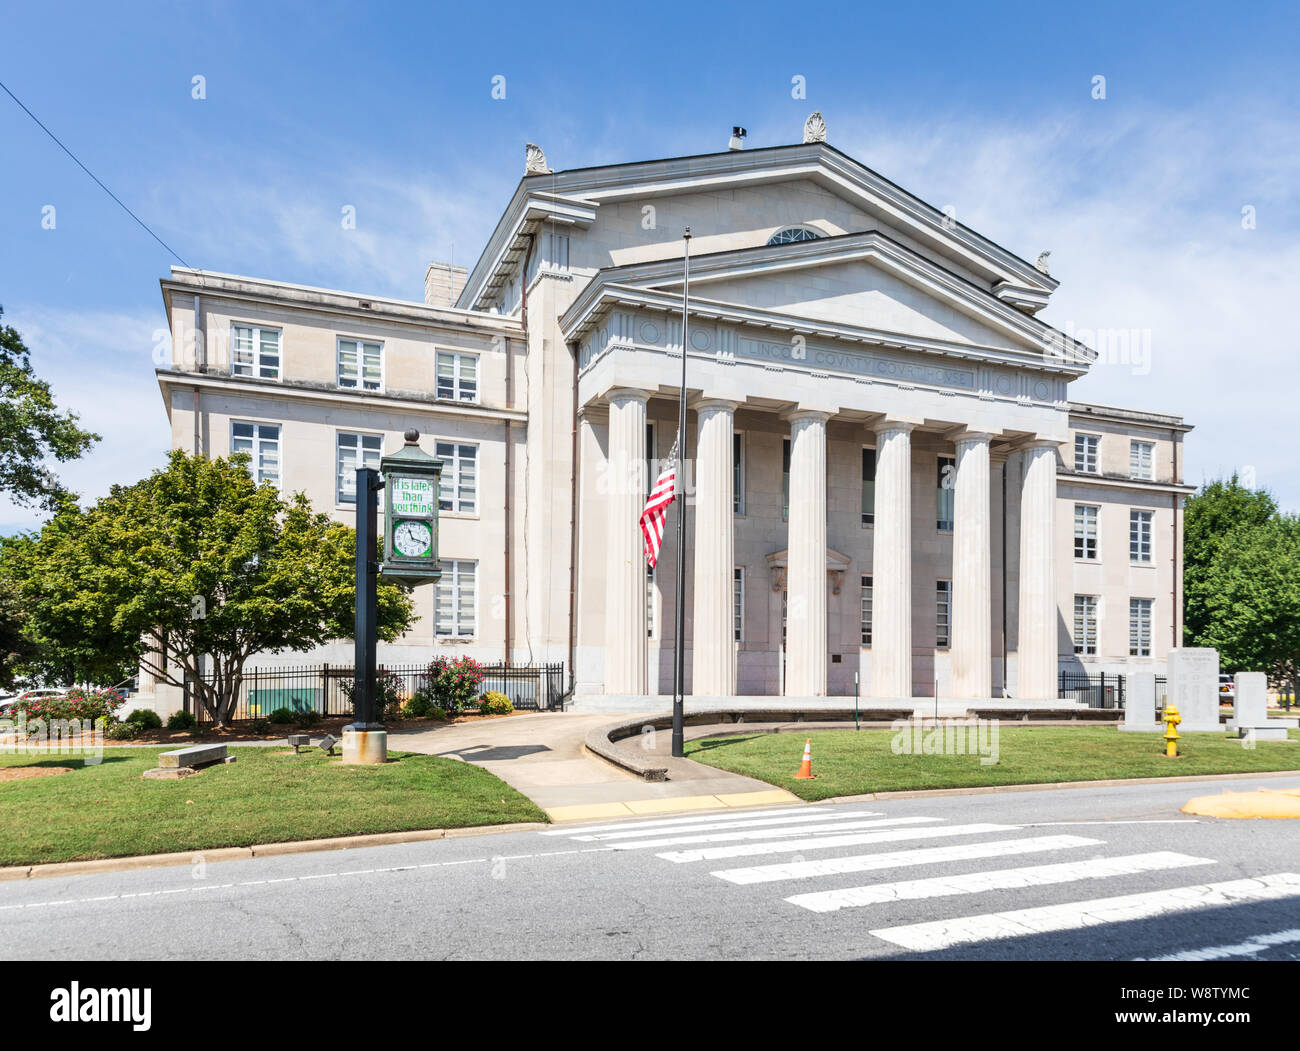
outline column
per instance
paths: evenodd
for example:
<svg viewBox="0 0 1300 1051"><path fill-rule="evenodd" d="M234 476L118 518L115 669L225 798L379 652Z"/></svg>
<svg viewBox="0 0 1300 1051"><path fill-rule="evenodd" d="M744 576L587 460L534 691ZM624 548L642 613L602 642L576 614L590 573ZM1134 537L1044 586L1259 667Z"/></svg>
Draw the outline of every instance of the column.
<svg viewBox="0 0 1300 1051"><path fill-rule="evenodd" d="M1056 499L1056 460L1059 442L1043 440L1030 442L1024 447L1021 498L1017 674L1017 696L1023 699L1056 700L1058 690L1058 613L1055 592L1054 550L1055 546L1054 514Z"/></svg>
<svg viewBox="0 0 1300 1051"><path fill-rule="evenodd" d="M911 449L910 436L914 423L885 419L876 425L877 445L872 569L873 579L872 692L875 697L910 699L912 695L912 638Z"/></svg>
<svg viewBox="0 0 1300 1051"><path fill-rule="evenodd" d="M799 410L789 415L791 433L790 491L788 529L786 696L825 696L827 687L826 466L826 424L830 413L813 410Z"/></svg>
<svg viewBox="0 0 1300 1051"><path fill-rule="evenodd" d="M736 402L709 398L695 405L698 425L694 528L694 584L692 696L734 696L736 689L736 653L733 622L734 520L732 454Z"/></svg>
<svg viewBox="0 0 1300 1051"><path fill-rule="evenodd" d="M651 481L646 479L646 414L648 391L617 388L609 393L608 469L604 487L608 510L605 657L604 685L606 694L643 696L647 691L646 564L639 521Z"/></svg>
<svg viewBox="0 0 1300 1051"><path fill-rule="evenodd" d="M988 698L992 695L990 509L990 434L963 430L955 435L956 465L954 512L951 662L952 666L952 696L959 698Z"/></svg>

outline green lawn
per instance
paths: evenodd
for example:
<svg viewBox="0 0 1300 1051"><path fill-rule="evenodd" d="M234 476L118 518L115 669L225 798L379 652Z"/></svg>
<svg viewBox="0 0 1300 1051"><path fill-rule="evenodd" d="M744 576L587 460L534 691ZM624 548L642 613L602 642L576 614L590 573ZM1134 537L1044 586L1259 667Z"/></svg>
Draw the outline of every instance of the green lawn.
<svg viewBox="0 0 1300 1051"><path fill-rule="evenodd" d="M106 749L100 765L84 765L81 759L67 756L2 755L0 767L36 765L73 767L71 773L0 783L0 866L179 851L404 830L476 826L521 821L546 821L544 814L528 799L482 768L453 760L396 752L384 766L346 766L314 749L298 755L279 747L231 747L236 763L216 766L183 780L144 780L140 774L156 765L160 749Z"/></svg>
<svg viewBox="0 0 1300 1051"><path fill-rule="evenodd" d="M1160 735L1126 733L1112 727L1003 727L999 729L997 765L981 765L979 755L895 754L891 746L897 734L892 730L837 730L798 734L758 734L687 741L686 754L690 759L778 785L807 800L888 791L1114 779L1300 769L1300 731L1289 730L1290 742L1259 743L1254 750L1244 749L1238 741L1213 733L1182 734L1180 746L1186 756L1172 760L1163 757L1164 740ZM795 781L807 736L812 737L813 781Z"/></svg>

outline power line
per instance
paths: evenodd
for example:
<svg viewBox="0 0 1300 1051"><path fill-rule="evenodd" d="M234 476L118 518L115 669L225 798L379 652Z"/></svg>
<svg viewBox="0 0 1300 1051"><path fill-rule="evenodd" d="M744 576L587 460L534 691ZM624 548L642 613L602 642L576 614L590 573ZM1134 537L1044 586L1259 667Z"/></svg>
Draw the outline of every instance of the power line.
<svg viewBox="0 0 1300 1051"><path fill-rule="evenodd" d="M188 269L194 269L173 249L165 242L123 202L83 163L72 152L1 80L0 87L85 173L145 231L171 255Z"/></svg>

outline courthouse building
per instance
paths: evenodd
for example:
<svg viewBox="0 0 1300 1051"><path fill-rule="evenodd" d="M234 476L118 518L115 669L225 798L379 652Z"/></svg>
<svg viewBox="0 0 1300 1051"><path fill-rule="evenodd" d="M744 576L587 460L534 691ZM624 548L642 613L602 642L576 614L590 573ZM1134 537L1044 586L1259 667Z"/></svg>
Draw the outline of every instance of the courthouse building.
<svg viewBox="0 0 1300 1051"><path fill-rule="evenodd" d="M431 263L423 304L176 267L161 284L174 347L173 364L157 371L176 447L213 456L248 451L255 476L352 522L355 468L400 447L405 429L418 429L422 448L442 459L440 583L415 590L419 621L401 641L380 647L380 661L407 664L463 653L485 660L563 662L578 703L671 692L677 565L674 504L659 565L647 570L638 521L648 489L675 439L684 348L689 411L684 622L686 691L696 696L853 694L881 698L1057 698L1061 672L1163 670L1166 652L1181 639L1182 438L1189 429L1178 416L1071 401L1071 384L1089 372L1095 353L1038 318L1058 284L1046 270L973 231L828 144L816 113L798 144L554 171L530 144L523 176L472 270ZM268 655L261 664L352 661L349 639L308 654ZM691 229L689 333L683 348L683 230Z"/></svg>

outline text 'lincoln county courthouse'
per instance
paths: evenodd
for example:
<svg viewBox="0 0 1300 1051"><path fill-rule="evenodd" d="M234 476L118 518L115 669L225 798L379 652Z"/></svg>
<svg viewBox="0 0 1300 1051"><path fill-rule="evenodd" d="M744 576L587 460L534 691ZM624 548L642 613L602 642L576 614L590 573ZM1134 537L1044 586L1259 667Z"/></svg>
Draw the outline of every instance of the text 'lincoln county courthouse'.
<svg viewBox="0 0 1300 1051"><path fill-rule="evenodd" d="M564 663L578 697L671 693L676 557L673 505L661 561L648 573L638 522L648 489L676 434L682 347L683 229L692 229L685 671L687 693L707 695L851 695L859 673L863 696L1055 699L1060 671L1159 670L1181 634L1182 439L1188 428L1178 416L1070 402L1069 383L1087 373L1095 353L1037 318L1058 284L1046 271L965 227L829 145L815 114L801 144L551 172L537 147L528 147L526 172L473 269L431 264L423 304L179 268L161 283L177 359L158 373L176 447L213 456L248 451L255 474L352 523L354 469L398 448L408 427L444 462L441 513L442 582L415 591L419 622L399 643L380 647L380 662L413 664L438 654ZM352 662L347 640L308 655L282 653L260 663Z"/></svg>

